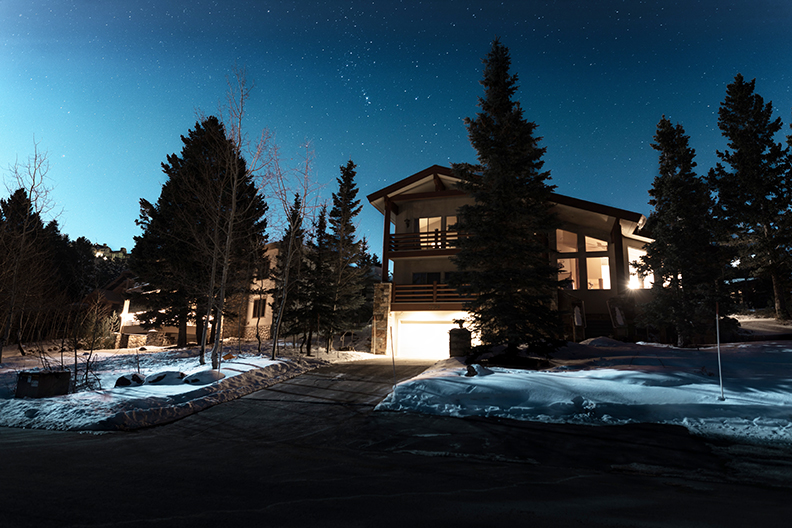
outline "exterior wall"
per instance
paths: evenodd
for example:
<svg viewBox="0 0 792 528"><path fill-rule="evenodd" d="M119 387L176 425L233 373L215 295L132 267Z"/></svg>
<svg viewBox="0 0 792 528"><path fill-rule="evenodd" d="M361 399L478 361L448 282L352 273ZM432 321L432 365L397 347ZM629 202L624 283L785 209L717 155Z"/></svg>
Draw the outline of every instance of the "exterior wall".
<svg viewBox="0 0 792 528"><path fill-rule="evenodd" d="M393 279L395 284L412 284L412 273L425 272L450 272L455 270L455 266L449 257L437 257L435 258L407 259L395 259L394 266Z"/></svg>
<svg viewBox="0 0 792 528"><path fill-rule="evenodd" d="M414 222L416 218L421 218L443 216L455 216L460 205L471 203L470 199L463 196L458 197L433 200L425 200L412 202L406 201L399 203L399 213L396 217L394 232L398 234L415 232Z"/></svg>

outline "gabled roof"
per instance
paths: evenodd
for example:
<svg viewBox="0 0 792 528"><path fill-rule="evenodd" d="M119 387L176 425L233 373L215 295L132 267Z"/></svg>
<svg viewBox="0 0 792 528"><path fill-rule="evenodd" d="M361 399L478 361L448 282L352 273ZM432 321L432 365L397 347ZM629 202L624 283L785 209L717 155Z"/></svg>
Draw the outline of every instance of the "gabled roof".
<svg viewBox="0 0 792 528"><path fill-rule="evenodd" d="M453 194L463 194L457 190L458 179L453 173L452 168L436 165L430 167L408 177L371 194L367 198L372 205L384 214L386 197L392 200L407 197L402 195L419 195L426 196L426 193L436 192L438 198ZM641 213L626 210L559 194L553 192L550 197L552 202L566 208L575 209L622 220L634 225L630 232L634 232L642 226L646 219Z"/></svg>

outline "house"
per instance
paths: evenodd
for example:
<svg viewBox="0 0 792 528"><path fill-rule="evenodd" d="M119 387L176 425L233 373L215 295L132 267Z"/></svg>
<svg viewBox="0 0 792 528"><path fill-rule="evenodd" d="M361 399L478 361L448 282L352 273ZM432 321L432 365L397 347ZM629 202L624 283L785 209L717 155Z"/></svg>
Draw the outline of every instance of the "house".
<svg viewBox="0 0 792 528"><path fill-rule="evenodd" d="M458 187L458 180L449 168L435 165L369 195L368 201L384 215L383 234L383 274L375 294L372 336L372 352L403 357L422 356L448 357L448 331L456 326L454 320L465 319L464 301L447 282L456 269L450 257L458 253L453 243L461 236L454 229L458 207L472 202L472 198ZM646 253L642 247L652 240L640 233L646 218L638 213L552 193L552 210L562 224L549 242L550 256L559 266L559 279L568 279L568 289L559 291L557 299L551 299L565 315L565 331L570 339L580 340L587 336L617 334L630 324L623 304L625 295L641 299L648 296L651 280L640 280L631 263ZM390 261L393 265L392 283L387 282Z"/></svg>

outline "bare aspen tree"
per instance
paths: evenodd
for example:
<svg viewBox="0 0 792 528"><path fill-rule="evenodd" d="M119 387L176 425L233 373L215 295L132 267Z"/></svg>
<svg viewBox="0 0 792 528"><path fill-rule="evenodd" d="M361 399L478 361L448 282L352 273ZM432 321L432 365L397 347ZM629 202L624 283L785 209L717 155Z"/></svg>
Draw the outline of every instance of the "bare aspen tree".
<svg viewBox="0 0 792 528"><path fill-rule="evenodd" d="M289 234L288 239L281 241L281 251L285 250L285 254L282 258L285 263L284 270L284 276L280 278L281 287L278 293L278 300L277 313L273 319L272 339L273 337L272 358L276 359L279 343L280 330L283 319L283 315L288 301L288 289L290 282L289 270L296 252L295 236L298 230L296 225L310 218L318 205L316 198L318 187L314 182L312 169L314 154L308 142L304 146L304 157L302 165L291 171L282 170L278 156L272 159L271 171L268 180L271 186L270 194L280 205L282 214L286 224L285 229ZM300 210L294 215L290 214L292 206L291 196L297 196Z"/></svg>
<svg viewBox="0 0 792 528"><path fill-rule="evenodd" d="M6 182L8 190L13 193L9 200L18 199L22 209L17 217L11 220L4 219L0 240L5 261L3 265L4 271L2 307L3 311L2 332L0 336L0 361L2 361L2 349L9 343L13 326L28 293L32 291L31 281L43 279L31 269L25 269L37 263L37 239L43 231L42 215L50 212L52 206L49 194L51 189L45 184L49 170L48 152L39 150L39 144L34 140L33 154L29 156L26 162L17 162L9 168L10 180Z"/></svg>

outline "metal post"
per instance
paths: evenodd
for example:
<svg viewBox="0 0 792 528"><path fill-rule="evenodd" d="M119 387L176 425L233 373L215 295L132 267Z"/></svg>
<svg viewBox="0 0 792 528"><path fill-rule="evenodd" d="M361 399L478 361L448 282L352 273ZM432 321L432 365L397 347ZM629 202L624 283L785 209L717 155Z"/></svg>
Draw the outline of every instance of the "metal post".
<svg viewBox="0 0 792 528"><path fill-rule="evenodd" d="M716 332L717 348L718 362L719 380L721 393L720 400L723 401L725 400L723 384L721 362L720 342L719 323L719 304L716 300Z"/></svg>

